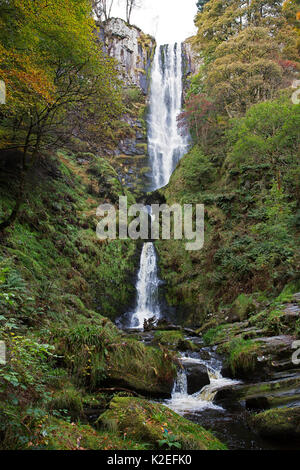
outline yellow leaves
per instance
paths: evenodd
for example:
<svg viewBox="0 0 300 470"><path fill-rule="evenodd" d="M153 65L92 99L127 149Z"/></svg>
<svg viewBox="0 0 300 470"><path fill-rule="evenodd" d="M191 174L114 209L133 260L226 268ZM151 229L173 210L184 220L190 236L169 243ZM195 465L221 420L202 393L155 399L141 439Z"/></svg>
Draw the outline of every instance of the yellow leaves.
<svg viewBox="0 0 300 470"><path fill-rule="evenodd" d="M46 71L35 64L35 57L29 53L20 53L13 49L8 51L0 44L0 76L5 81L7 90L7 102L8 106L12 105L16 102L24 105L31 95L35 96L49 103L53 102L53 97L55 89L47 75Z"/></svg>

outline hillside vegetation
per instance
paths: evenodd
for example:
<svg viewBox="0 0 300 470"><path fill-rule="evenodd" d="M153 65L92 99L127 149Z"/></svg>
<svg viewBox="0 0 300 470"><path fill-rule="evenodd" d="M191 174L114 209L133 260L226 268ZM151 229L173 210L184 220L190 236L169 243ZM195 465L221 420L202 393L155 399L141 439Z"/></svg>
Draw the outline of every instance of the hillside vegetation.
<svg viewBox="0 0 300 470"><path fill-rule="evenodd" d="M245 2L222 2L210 0L196 18L198 33L192 43L202 56L204 64L199 74L193 77L181 121L182 126L188 126L192 137L192 148L179 164L166 189L162 191L168 203L197 203L205 205L205 247L200 252L186 252L183 243L176 241L158 243L163 278L167 281L167 299L171 305L180 307L182 321L199 326L209 323L216 324L232 319L245 319L247 315L262 309L278 296L283 289L290 294L299 292L299 200L300 190L299 155L300 133L300 104L293 104L291 83L299 73L299 32L296 28L296 3L286 1L283 10L279 2L254 2L245 10ZM236 22L240 15L248 19L243 22Z"/></svg>

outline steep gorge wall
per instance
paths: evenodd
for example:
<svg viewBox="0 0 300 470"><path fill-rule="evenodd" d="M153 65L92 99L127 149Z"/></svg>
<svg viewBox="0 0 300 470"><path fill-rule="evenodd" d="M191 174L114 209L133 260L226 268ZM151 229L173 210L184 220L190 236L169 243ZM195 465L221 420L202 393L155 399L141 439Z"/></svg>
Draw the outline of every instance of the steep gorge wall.
<svg viewBox="0 0 300 470"><path fill-rule="evenodd" d="M119 18L110 18L100 29L101 37L105 45L106 52L120 63L120 74L122 78L128 86L136 86L140 88L146 96L149 90L151 66L155 51L156 45L155 39L149 35L144 34L140 29L135 26L129 25L123 20Z"/></svg>

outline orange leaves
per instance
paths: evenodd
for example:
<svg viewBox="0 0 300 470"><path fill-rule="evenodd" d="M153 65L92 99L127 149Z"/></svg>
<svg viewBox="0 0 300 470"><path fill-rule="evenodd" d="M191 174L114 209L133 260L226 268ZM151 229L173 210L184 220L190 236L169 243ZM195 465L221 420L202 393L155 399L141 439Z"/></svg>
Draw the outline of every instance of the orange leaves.
<svg viewBox="0 0 300 470"><path fill-rule="evenodd" d="M7 89L8 97L7 102L8 106L15 104L24 104L31 98L38 98L49 103L53 102L54 87L48 77L46 72L36 65L33 57L24 53L20 53L14 50L7 51L0 45L0 77L5 81Z"/></svg>

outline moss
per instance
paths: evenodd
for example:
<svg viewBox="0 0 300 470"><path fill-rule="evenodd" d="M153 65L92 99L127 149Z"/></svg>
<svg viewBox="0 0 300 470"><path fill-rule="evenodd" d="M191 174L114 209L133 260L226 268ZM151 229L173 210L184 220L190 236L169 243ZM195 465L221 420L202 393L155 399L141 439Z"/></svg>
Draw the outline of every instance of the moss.
<svg viewBox="0 0 300 470"><path fill-rule="evenodd" d="M71 385L65 384L64 388L55 392L52 396L51 400L48 404L49 410L56 410L60 412L68 412L68 416L69 415L73 417L79 417L83 415L83 404L82 393L73 386Z"/></svg>
<svg viewBox="0 0 300 470"><path fill-rule="evenodd" d="M143 450L146 448L139 443L129 439L118 433L110 432L98 432L90 426L77 423L71 423L61 420L52 418L44 427L45 431L45 437L42 435L37 435L35 442L31 444L31 448L50 450L134 450Z"/></svg>
<svg viewBox="0 0 300 470"><path fill-rule="evenodd" d="M148 146L147 143L140 143L136 145L137 151L142 154L145 155L147 155L148 150Z"/></svg>
<svg viewBox="0 0 300 470"><path fill-rule="evenodd" d="M182 331L156 331L154 335L154 339L155 343L170 346L177 347L179 342L183 340L184 339L184 335Z"/></svg>
<svg viewBox="0 0 300 470"><path fill-rule="evenodd" d="M300 441L300 408L282 408L278 409L273 409L253 416L250 420L250 425L262 436L268 438L280 439L281 440L296 439Z"/></svg>
<svg viewBox="0 0 300 470"><path fill-rule="evenodd" d="M103 318L102 320L91 320L65 330L60 328L53 332L53 340L56 345L57 353L63 357L64 364L78 384L85 385L93 390L103 384L115 385L139 391L147 395L155 394L170 395L176 374L176 368L173 362L173 356L166 351L149 347L134 339L124 337L118 329L109 321Z"/></svg>
<svg viewBox="0 0 300 470"><path fill-rule="evenodd" d="M226 329L225 325L220 325L218 326L210 329L203 335L203 339L206 345L212 345L217 343L225 338L226 338Z"/></svg>
<svg viewBox="0 0 300 470"><path fill-rule="evenodd" d="M249 373L254 371L257 363L257 357L259 353L260 349L260 345L252 340L245 340L241 338L236 338L231 341L227 343L220 349L224 352L226 351L229 357L228 356L227 362L234 376L246 375Z"/></svg>
<svg viewBox="0 0 300 470"><path fill-rule="evenodd" d="M250 314L256 311L256 308L253 302L253 300L252 296L249 296L244 294L240 294L234 302L231 309L232 314L237 316L241 322L242 321L246 319L247 319Z"/></svg>
<svg viewBox="0 0 300 470"><path fill-rule="evenodd" d="M102 414L97 422L98 428L111 431L125 433L127 437L148 445L152 449L159 448L158 441L164 438L164 432L166 428L169 434L174 436L183 450L218 450L227 448L217 440L212 434L201 427L181 417L169 409L162 405L151 403L144 400L129 398L116 398L111 401L109 410Z"/></svg>
<svg viewBox="0 0 300 470"><path fill-rule="evenodd" d="M92 310L97 317L97 311L114 319L127 310L135 295L135 290L130 278L135 274L138 264L135 242L115 240L110 243L100 243L96 236L96 209L103 199L99 192L105 192L106 201L115 201L119 194L128 194L119 181L114 169L106 161L91 154L75 154L62 150L54 157L49 157L46 165L36 167L30 174L27 183L27 198L15 226L6 232L5 242L1 244L0 256L12 261L14 268L23 279L27 287L27 297L32 299L30 310L26 304L24 295L15 305L16 315L32 323L36 322L38 310L43 309L43 321L60 317L62 324L68 324L69 320L79 315L90 316ZM0 189L0 196L10 194L9 202L13 202L14 194L2 185ZM114 297L117 289L119 293L118 298ZM135 199L130 195L130 202ZM102 177L103 185L99 185ZM11 315L15 311L11 308Z"/></svg>

